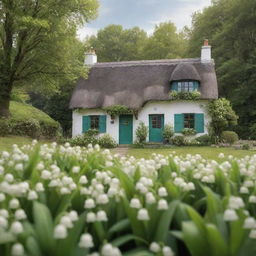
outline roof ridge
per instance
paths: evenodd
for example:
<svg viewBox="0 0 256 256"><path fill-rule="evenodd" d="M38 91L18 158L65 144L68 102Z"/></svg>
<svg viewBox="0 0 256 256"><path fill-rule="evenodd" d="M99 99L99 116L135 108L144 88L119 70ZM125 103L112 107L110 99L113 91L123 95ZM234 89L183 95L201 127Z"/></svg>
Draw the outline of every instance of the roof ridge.
<svg viewBox="0 0 256 256"><path fill-rule="evenodd" d="M97 67L114 66L132 66L143 65L147 65L154 64L152 65L158 64L162 64L181 63L179 62L186 63L196 63L201 62L201 59L199 58L187 58L185 59L170 59L152 60L148 60L130 61L110 62L99 62L93 65L93 67Z"/></svg>

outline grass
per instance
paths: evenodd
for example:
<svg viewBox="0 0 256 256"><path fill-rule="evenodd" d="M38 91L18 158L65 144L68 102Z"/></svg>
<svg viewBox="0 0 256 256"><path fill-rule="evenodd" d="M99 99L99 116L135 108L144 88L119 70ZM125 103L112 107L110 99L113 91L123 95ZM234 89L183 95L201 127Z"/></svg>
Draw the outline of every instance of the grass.
<svg viewBox="0 0 256 256"><path fill-rule="evenodd" d="M225 154L225 156L232 155L235 157L240 158L244 157L247 155L251 155L256 154L256 151L250 150L238 150L231 148L224 148L202 147L196 147L192 146L194 147L179 147L167 148L147 149L139 149L129 148L127 154L131 156L133 156L137 158L143 158L147 159L150 158L151 154L154 153L166 155L170 154L174 151L179 155L193 154L191 155L199 154L203 156L204 158L218 160L218 156L221 152Z"/></svg>
<svg viewBox="0 0 256 256"><path fill-rule="evenodd" d="M33 139L28 137L13 136L10 136L6 137L0 137L0 151L10 151L12 149L12 145L14 144L18 144L16 145L21 146L25 144L29 144L31 143ZM49 143L49 141L41 141L38 143Z"/></svg>
<svg viewBox="0 0 256 256"><path fill-rule="evenodd" d="M42 111L28 104L12 101L11 100L10 105L11 119L18 120L30 119L31 118L37 120L38 122L42 122L52 124L57 122L52 119L52 118Z"/></svg>

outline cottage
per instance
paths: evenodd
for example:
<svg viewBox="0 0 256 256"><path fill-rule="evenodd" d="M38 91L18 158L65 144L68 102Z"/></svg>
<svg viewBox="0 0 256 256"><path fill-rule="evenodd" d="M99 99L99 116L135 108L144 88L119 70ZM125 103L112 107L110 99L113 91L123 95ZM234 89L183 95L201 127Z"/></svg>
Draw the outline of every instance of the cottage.
<svg viewBox="0 0 256 256"><path fill-rule="evenodd" d="M206 110L206 106L209 100L218 99L218 89L214 63L211 57L211 47L206 39L201 51L201 58L185 59L157 60L102 63L97 63L97 57L95 52L91 52L86 55L85 64L91 66L90 69L88 79L80 78L72 95L69 108L73 109L73 118L72 137L80 135L90 129L98 129L101 134L108 133L120 144L131 144L136 140L135 132L140 122L144 122L149 128L148 142L162 142L162 132L165 124L169 124L173 125L175 133L180 134L184 128L194 128L198 135L208 134L208 125L210 118L207 114ZM112 116L107 113L105 108L118 105L125 106L131 111L118 116ZM197 98L189 98L190 94L195 96L197 91Z"/></svg>

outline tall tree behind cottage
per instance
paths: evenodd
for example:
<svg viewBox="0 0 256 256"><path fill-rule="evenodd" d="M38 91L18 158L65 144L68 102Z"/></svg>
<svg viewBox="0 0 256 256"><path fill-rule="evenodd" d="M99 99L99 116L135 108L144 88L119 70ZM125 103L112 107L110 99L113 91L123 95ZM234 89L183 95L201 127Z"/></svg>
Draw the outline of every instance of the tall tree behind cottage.
<svg viewBox="0 0 256 256"><path fill-rule="evenodd" d="M242 138L247 138L256 139L256 112L254 109L256 94L256 28L255 24L256 18L256 0L215 0L210 7L206 8L202 13L196 13L193 18L193 25L190 34L190 38L188 46L188 54L192 57L197 56L199 47L203 37L208 38L213 48L213 58L215 59L217 75L218 79L220 96L226 97L231 101L234 108L239 117L237 131Z"/></svg>
<svg viewBox="0 0 256 256"><path fill-rule="evenodd" d="M73 57L74 45L79 44L76 38L76 28L89 20L95 18L97 14L98 4L98 0L0 0L0 116L9 116L9 106L11 91L16 86L20 86L29 85L34 88L39 87L45 91L50 91L57 90L60 84L64 81L76 79L80 75L86 76L86 71L82 66L80 61Z"/></svg>

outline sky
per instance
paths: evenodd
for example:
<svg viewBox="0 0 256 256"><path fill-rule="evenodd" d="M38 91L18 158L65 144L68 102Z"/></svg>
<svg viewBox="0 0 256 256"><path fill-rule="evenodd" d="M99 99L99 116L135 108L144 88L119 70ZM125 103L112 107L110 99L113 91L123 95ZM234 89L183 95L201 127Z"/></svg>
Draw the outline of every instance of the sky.
<svg viewBox="0 0 256 256"><path fill-rule="evenodd" d="M126 28L137 26L145 30L149 35L153 32L155 25L156 25L162 22L170 21L174 22L179 31L186 25L191 26L191 17L194 12L200 10L210 5L211 0L99 0L100 4L99 14L97 19L90 22L78 31L78 35L80 39L84 39L88 35L96 34L98 30L105 27L110 24L119 24Z"/></svg>

